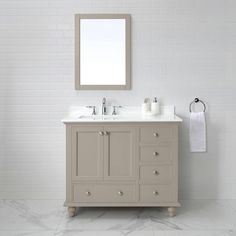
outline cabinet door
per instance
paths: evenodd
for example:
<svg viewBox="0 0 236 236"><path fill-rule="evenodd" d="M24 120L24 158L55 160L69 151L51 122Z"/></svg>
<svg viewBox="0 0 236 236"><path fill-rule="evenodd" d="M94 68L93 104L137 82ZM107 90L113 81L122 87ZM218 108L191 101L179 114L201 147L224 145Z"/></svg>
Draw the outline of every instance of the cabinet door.
<svg viewBox="0 0 236 236"><path fill-rule="evenodd" d="M103 164L102 166L103 158L103 137L99 133L104 128L100 127L72 127L72 179L77 180L98 180L102 179L103 171Z"/></svg>
<svg viewBox="0 0 236 236"><path fill-rule="evenodd" d="M108 180L130 180L134 179L135 175L135 144L136 138L135 132L135 128L123 127L104 127L104 134L105 132L104 139L104 178Z"/></svg>

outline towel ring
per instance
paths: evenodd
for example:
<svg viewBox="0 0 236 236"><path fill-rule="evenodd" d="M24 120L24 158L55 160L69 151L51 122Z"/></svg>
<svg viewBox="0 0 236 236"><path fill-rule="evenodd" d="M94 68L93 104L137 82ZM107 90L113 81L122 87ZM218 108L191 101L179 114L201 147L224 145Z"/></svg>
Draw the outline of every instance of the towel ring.
<svg viewBox="0 0 236 236"><path fill-rule="evenodd" d="M203 112L207 111L206 110L206 106L204 102L198 98L196 98L190 103L189 107L189 111L192 112L191 108L193 103L197 103L200 102L203 106Z"/></svg>

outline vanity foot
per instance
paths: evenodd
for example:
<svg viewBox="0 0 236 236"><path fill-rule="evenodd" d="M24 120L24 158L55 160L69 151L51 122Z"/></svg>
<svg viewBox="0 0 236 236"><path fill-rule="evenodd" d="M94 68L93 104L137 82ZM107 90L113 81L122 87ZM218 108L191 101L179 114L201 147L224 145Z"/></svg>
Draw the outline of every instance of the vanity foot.
<svg viewBox="0 0 236 236"><path fill-rule="evenodd" d="M170 217L172 217L176 216L176 207L169 207L168 209L168 213Z"/></svg>
<svg viewBox="0 0 236 236"><path fill-rule="evenodd" d="M68 213L70 217L74 217L76 214L76 207L68 207Z"/></svg>

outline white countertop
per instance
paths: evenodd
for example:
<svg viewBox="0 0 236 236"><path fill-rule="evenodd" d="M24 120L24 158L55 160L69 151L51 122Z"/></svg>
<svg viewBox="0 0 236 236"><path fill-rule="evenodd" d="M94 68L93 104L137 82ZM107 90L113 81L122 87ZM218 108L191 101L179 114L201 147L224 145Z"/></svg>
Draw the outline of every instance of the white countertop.
<svg viewBox="0 0 236 236"><path fill-rule="evenodd" d="M61 121L64 123L87 123L87 122L92 123L99 122L97 123L110 122L114 123L123 122L182 122L182 119L179 117L175 115L173 116L162 115L154 116L141 116L143 115L135 116L120 116L118 115L113 117L104 115L104 117L98 118L94 117L88 118L89 117L82 118L76 117L69 117L71 116L66 117Z"/></svg>
<svg viewBox="0 0 236 236"><path fill-rule="evenodd" d="M140 111L139 107L126 107L125 109L121 109L119 114L117 115L90 115L88 109L84 109L84 107L70 107L68 115L64 118L62 120L63 123L102 123L106 122L108 123L113 122L111 123L128 122L182 122L182 119L176 115L175 116L175 111L174 106L163 106L161 110L161 115L142 115L141 111Z"/></svg>

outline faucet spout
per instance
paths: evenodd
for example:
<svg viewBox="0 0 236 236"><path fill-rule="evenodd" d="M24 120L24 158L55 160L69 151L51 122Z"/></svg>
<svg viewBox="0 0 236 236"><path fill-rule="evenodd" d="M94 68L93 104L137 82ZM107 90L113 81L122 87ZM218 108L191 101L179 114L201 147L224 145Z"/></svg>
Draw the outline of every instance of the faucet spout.
<svg viewBox="0 0 236 236"><path fill-rule="evenodd" d="M105 96L102 100L102 115L106 115L107 113L106 103L106 99Z"/></svg>

